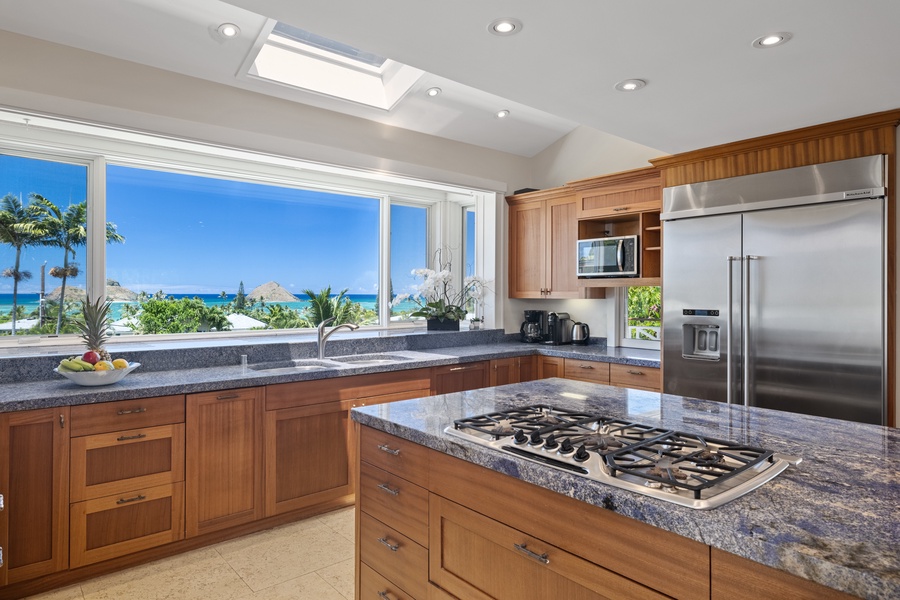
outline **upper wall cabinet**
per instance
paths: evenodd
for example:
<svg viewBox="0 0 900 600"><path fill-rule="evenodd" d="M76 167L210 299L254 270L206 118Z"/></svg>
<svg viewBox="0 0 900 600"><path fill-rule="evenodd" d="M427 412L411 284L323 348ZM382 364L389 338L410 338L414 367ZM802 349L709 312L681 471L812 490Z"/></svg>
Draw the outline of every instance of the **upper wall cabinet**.
<svg viewBox="0 0 900 600"><path fill-rule="evenodd" d="M576 198L570 189L557 188L507 197L509 212L509 298L581 298L575 273L577 232L576 209Z"/></svg>
<svg viewBox="0 0 900 600"><path fill-rule="evenodd" d="M578 239L592 239L619 236L637 235L638 252L637 277L578 277L578 286L583 289L585 296L595 297L606 287L661 284L661 254L662 242L660 218L662 203L662 180L659 170L651 167L572 182L566 185L575 190L577 202Z"/></svg>

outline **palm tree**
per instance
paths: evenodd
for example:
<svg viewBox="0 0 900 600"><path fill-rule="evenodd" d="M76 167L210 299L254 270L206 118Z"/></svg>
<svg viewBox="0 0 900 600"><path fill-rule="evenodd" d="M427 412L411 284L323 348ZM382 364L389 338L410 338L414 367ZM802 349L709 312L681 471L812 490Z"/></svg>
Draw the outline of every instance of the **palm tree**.
<svg viewBox="0 0 900 600"><path fill-rule="evenodd" d="M353 323L358 314L358 305L345 296L347 289L342 290L336 297L331 298L331 286L322 289L318 294L309 289L302 290L309 298L310 305L305 309L308 321L314 327L328 318L334 317L335 319L332 325L336 325L344 323Z"/></svg>
<svg viewBox="0 0 900 600"><path fill-rule="evenodd" d="M40 236L42 245L57 247L64 249L64 259L62 267L54 267L49 274L61 278L61 297L56 328L57 335L63 322L66 281L68 277L78 275L78 266L74 262L70 263L69 258L75 259L77 247L87 245L87 213L86 202L69 205L65 211L51 201L36 193L31 193L32 206L35 206L39 220L31 229ZM124 243L124 237L117 233L117 229L114 223L106 222L106 243Z"/></svg>
<svg viewBox="0 0 900 600"><path fill-rule="evenodd" d="M37 219L35 211L24 205L19 198L11 194L7 194L0 202L0 242L12 246L15 250L15 263L13 267L5 269L2 273L2 277L9 277L13 279L13 298L11 316L11 335L16 335L17 311L18 282L30 279L32 275L29 271L21 271L20 266L21 254L24 248L39 242L39 237L33 233L29 233L30 227Z"/></svg>

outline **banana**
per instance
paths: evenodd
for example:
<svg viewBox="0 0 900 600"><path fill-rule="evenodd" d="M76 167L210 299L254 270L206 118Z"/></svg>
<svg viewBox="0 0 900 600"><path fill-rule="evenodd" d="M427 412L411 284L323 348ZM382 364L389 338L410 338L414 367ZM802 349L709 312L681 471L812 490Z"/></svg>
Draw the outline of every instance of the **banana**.
<svg viewBox="0 0 900 600"><path fill-rule="evenodd" d="M91 371L95 370L93 365L79 358L77 358L70 361L75 363L81 366L81 371Z"/></svg>
<svg viewBox="0 0 900 600"><path fill-rule="evenodd" d="M60 361L59 368L69 371L75 372L79 372L84 370L81 365L73 360L69 359L64 359Z"/></svg>

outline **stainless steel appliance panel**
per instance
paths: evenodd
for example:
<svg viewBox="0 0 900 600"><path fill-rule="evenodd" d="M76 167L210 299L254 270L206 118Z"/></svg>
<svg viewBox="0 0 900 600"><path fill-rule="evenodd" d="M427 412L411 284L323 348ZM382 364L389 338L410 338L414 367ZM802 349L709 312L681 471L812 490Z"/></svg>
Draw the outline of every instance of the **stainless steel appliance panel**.
<svg viewBox="0 0 900 600"><path fill-rule="evenodd" d="M726 336L729 314L733 315L731 368L733 375L733 389L740 383L740 317L741 313L740 294L733 294L729 311L727 283L730 269L736 282L740 280L740 265L728 261L728 256L742 256L741 233L742 216L738 213L704 218L663 222L663 233L667 253L662 261L664 282L662 363L664 368L664 392L681 395L721 401L727 400L728 342ZM713 355L702 356L702 352L686 350L685 346L695 346L686 336L707 330L706 352ZM718 311L718 316L691 316L683 313L697 310ZM715 351L709 351L709 330L719 332Z"/></svg>
<svg viewBox="0 0 900 600"><path fill-rule="evenodd" d="M747 362L747 398L750 405L802 413L878 424L883 423L884 289L884 259L882 231L884 200L880 198L745 213L743 239L747 288L742 290L745 305Z"/></svg>

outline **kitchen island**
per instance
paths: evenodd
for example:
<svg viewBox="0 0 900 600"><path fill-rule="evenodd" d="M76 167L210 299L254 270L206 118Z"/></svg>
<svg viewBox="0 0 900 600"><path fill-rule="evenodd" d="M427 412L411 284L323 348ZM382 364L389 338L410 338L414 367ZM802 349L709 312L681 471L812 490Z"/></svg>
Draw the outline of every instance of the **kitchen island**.
<svg viewBox="0 0 900 600"><path fill-rule="evenodd" d="M897 549L900 538L900 489L897 477L900 467L900 430L754 408L747 408L674 396L558 379L545 380L354 409L351 416L367 431L379 431L490 471L483 481L496 481L499 490L509 477L583 504L586 515L597 515L598 509L677 535L670 539L698 542L712 558L712 598L716 598L717 561L734 555L853 596L868 598L900 598L900 559ZM575 410L595 412L652 426L737 442L803 458L801 462L744 496L711 510L695 510L607 485L453 437L444 431L454 420L537 403ZM598 526L596 544L603 546L604 532ZM678 568L673 567L670 579L684 578ZM441 469L431 469L430 487ZM431 558L429 577L435 575L435 558ZM590 518L579 527L588 529L595 525ZM436 485L451 491L454 481ZM359 449L365 462L367 449L363 446Z"/></svg>

